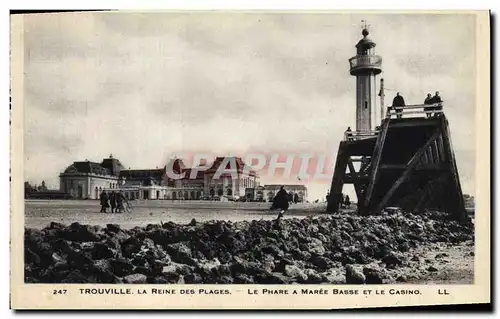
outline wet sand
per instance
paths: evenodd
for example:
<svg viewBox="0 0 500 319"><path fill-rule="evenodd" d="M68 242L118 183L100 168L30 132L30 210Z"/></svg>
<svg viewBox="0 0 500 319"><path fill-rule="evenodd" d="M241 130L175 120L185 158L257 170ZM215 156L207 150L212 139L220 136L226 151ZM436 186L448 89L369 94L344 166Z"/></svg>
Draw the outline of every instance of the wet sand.
<svg viewBox="0 0 500 319"><path fill-rule="evenodd" d="M105 225L111 223L119 224L124 229L170 221L180 224L187 224L194 218L198 221L222 220L241 221L246 220L275 219L278 211L269 211L270 203L219 202L203 201L169 201L165 200L151 201L131 201L133 209L131 213L117 214L109 214L99 213L100 209L99 202L95 200L25 200L25 227L42 228L48 225L53 221L65 224L77 223L95 225ZM322 215L326 210L326 203L313 204L308 202L301 204L292 204L285 218L298 218L313 215Z"/></svg>

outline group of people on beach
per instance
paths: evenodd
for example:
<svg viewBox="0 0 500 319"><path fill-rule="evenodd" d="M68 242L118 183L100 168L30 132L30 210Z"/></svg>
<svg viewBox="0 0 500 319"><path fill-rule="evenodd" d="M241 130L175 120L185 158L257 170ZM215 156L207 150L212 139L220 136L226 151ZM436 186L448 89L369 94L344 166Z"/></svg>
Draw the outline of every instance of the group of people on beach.
<svg viewBox="0 0 500 319"><path fill-rule="evenodd" d="M433 97L430 93L428 93L423 105L432 105L437 104L439 105L424 107L424 111L426 112L426 117L428 118L432 116L432 114L437 115L436 111L442 110L442 100L440 96L438 90ZM394 109L396 111L396 115L398 119L402 118L403 109L406 105L403 97L402 97L398 91L393 100L392 106L388 107L388 110Z"/></svg>
<svg viewBox="0 0 500 319"><path fill-rule="evenodd" d="M125 210L125 204L128 205L128 201L122 192L116 192L112 191L109 195L103 190L100 195L101 213L107 213L107 208L111 208L111 213L123 213Z"/></svg>

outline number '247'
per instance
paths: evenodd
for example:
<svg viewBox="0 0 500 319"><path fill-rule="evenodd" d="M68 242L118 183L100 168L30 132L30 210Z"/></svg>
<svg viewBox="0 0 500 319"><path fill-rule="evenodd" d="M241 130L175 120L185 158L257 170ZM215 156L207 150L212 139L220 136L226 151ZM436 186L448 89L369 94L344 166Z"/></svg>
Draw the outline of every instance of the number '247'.
<svg viewBox="0 0 500 319"><path fill-rule="evenodd" d="M59 290L53 290L53 294L56 295L62 295L67 293L67 289L61 289Z"/></svg>

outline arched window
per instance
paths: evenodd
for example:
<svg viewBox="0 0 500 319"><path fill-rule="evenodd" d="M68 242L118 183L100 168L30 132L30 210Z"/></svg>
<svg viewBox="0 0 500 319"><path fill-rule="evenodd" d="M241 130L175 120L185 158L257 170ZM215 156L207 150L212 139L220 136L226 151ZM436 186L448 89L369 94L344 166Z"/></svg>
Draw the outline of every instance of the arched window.
<svg viewBox="0 0 500 319"><path fill-rule="evenodd" d="M220 188L218 190L218 195L221 196L223 195L223 190L224 189Z"/></svg>
<svg viewBox="0 0 500 319"><path fill-rule="evenodd" d="M213 196L215 195L215 191L212 187L210 190L210 196L214 197Z"/></svg>
<svg viewBox="0 0 500 319"><path fill-rule="evenodd" d="M232 196L232 189L231 188L227 188L226 192L228 196Z"/></svg>
<svg viewBox="0 0 500 319"><path fill-rule="evenodd" d="M177 193L176 192L172 192L172 199L175 200L177 199Z"/></svg>
<svg viewBox="0 0 500 319"><path fill-rule="evenodd" d="M193 200L195 199L195 191L191 191L191 192L190 196L191 195L190 199Z"/></svg>
<svg viewBox="0 0 500 319"><path fill-rule="evenodd" d="M196 199L199 200L201 197L201 191L198 191L196 195Z"/></svg>
<svg viewBox="0 0 500 319"><path fill-rule="evenodd" d="M189 195L187 191L185 191L184 194L184 199L189 199Z"/></svg>

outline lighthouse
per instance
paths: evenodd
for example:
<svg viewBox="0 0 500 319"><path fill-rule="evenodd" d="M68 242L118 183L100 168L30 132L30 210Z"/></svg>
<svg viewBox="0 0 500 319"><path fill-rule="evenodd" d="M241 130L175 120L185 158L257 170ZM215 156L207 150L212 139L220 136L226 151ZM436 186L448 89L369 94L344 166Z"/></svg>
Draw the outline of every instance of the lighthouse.
<svg viewBox="0 0 500 319"><path fill-rule="evenodd" d="M428 211L438 211L447 213L450 218L463 222L470 222L465 208L463 195L451 140L449 124L443 111L438 109L433 116L428 116L428 105L408 105L404 108L410 111L397 114L396 110L390 110L385 117L381 118L382 110L377 112L376 101L376 76L382 72L382 58L374 53L375 43L368 37L369 33L365 25L362 31L363 38L356 45L356 56L350 58L350 74L356 77L356 132L349 132L344 140L340 141L328 199L327 212L336 213L342 209L344 184L352 184L356 193L357 211L359 215L381 214L386 207L399 207L402 211L418 214ZM383 107L383 81L381 80L380 96L381 100L380 106Z"/></svg>
<svg viewBox="0 0 500 319"><path fill-rule="evenodd" d="M376 91L376 76L382 72L382 58L375 54L375 49L376 43L369 38L369 32L366 26L362 29L362 39L356 45L356 56L349 59L350 67L350 74L356 77L356 131L361 132L373 131L380 122L383 114L377 114L376 101L377 92Z"/></svg>

